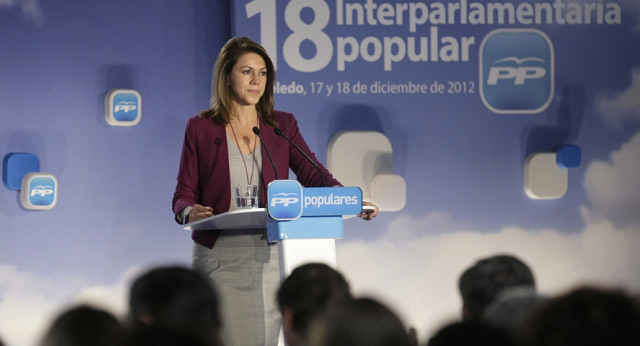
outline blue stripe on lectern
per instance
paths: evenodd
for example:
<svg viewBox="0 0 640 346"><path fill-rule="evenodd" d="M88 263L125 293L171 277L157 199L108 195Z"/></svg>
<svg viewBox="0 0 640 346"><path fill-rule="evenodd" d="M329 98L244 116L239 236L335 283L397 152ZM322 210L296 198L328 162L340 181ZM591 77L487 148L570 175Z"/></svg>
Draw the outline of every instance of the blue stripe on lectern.
<svg viewBox="0 0 640 346"><path fill-rule="evenodd" d="M288 221L277 221L267 216L267 224L268 242L274 242L286 239L342 239L344 235L343 220L341 216L322 216L320 217L302 217L296 220Z"/></svg>

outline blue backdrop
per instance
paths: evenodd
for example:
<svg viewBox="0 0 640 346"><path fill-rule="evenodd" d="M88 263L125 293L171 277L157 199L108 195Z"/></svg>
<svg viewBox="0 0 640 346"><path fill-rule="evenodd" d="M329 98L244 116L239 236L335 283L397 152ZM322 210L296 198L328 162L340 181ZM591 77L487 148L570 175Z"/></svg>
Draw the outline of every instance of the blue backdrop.
<svg viewBox="0 0 640 346"><path fill-rule="evenodd" d="M212 68L220 48L231 35L246 35L264 44L277 64L276 108L295 113L308 144L324 162L331 137L341 131L375 131L383 133L393 145L393 172L407 182L406 206L399 212L384 212L373 222L346 220L345 238L338 243L338 264L358 294L374 295L389 303L424 338L443 321L457 318L460 305L455 286L458 274L479 257L505 251L522 257L535 271L541 290L550 294L584 282L620 285L635 291L640 290L640 209L640 103L640 6L634 1L504 1L489 3L464 1L421 2L268 0L236 1L28 1L0 1L0 155L24 151L38 156L41 170L55 175L60 185L57 206L45 212L22 209L19 192L2 187L0 198L0 337L9 345L30 345L56 311L72 302L89 301L123 313L129 279L152 264L190 262L190 235L174 222L171 205L186 120L208 106ZM569 170L568 192L560 199L533 200L523 192L523 165L528 153L551 152L564 143L582 148L582 165ZM104 120L104 97L114 88L139 90L143 104L140 124L130 127L113 127ZM533 84L542 68L546 75L513 105L495 99L515 89L518 75ZM521 29L551 43L552 52L537 47L526 52ZM519 49L539 60L494 64L501 50L518 55ZM493 43L499 29L516 34L513 44ZM499 80L492 85L487 78L493 67L503 67ZM496 113L495 108L505 107L511 111Z"/></svg>

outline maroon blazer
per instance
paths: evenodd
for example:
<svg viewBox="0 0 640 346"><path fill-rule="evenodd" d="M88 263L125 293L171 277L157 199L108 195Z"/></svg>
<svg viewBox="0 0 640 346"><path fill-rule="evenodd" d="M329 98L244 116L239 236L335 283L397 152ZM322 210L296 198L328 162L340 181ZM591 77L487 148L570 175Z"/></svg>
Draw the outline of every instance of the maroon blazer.
<svg viewBox="0 0 640 346"><path fill-rule="evenodd" d="M225 127L217 125L210 119L196 116L189 119L187 123L176 187L173 199L173 210L175 215L185 207L196 203L213 208L214 215L223 213L229 210L232 197L231 193L228 150ZM269 183L276 178L265 150L266 145L276 166L279 179L288 179L289 168L295 173L298 181L305 187L322 186L322 179L317 169L283 138L276 135L273 130L261 121L260 127L265 146L261 146L262 154L262 181L259 206L263 207L266 203L266 189ZM318 165L324 174L327 186L337 186L341 185L318 160L304 140L293 114L277 111L273 111L279 128ZM201 231L192 232L192 239L203 246L214 247L219 231Z"/></svg>

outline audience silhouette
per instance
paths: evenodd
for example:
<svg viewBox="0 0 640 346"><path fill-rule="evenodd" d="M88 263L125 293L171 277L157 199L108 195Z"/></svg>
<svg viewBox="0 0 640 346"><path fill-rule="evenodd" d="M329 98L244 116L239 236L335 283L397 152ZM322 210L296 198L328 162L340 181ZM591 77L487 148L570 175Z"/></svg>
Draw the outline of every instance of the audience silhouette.
<svg viewBox="0 0 640 346"><path fill-rule="evenodd" d="M277 293L277 301L282 317L282 325L285 340L288 346L301 346L306 344L306 333L310 322L328 308L337 305L343 304L352 298L349 286L343 275L326 264L318 263L309 263L295 268L291 273L282 283Z"/></svg>
<svg viewBox="0 0 640 346"><path fill-rule="evenodd" d="M208 342L196 336L184 333L180 333L162 327L154 326L143 326L129 330L127 341L127 346L205 346L220 345L213 342Z"/></svg>
<svg viewBox="0 0 640 346"><path fill-rule="evenodd" d="M39 344L41 346L124 346L126 339L126 331L123 325L110 313L101 309L85 305L72 307L59 314L48 329Z"/></svg>
<svg viewBox="0 0 640 346"><path fill-rule="evenodd" d="M383 304L372 298L356 298L344 304L333 306L314 321L310 328L308 336L308 346L331 346L335 345L348 346L412 346L413 343L403 324L396 314Z"/></svg>
<svg viewBox="0 0 640 346"><path fill-rule="evenodd" d="M185 267L177 266L166 266L152 269L137 278L131 286L129 300L129 314L127 320L130 327L137 333L137 337L144 338L147 332L139 329L152 328L157 331L162 330L166 333L185 339L199 340L208 345L216 345L220 344L221 317L219 313L219 300L215 290L204 277L197 272Z"/></svg>
<svg viewBox="0 0 640 346"><path fill-rule="evenodd" d="M532 272L524 262L514 256L502 254L482 259L464 271L460 277L458 284L463 303L462 312L462 319L482 321L486 307L490 305L502 291L509 288L522 287L526 287L535 291L535 280Z"/></svg>
<svg viewBox="0 0 640 346"><path fill-rule="evenodd" d="M427 346L494 346L589 346L614 345L625 346L640 345L640 300L622 289L578 286L565 294L542 298L537 292L533 275L528 266L514 256L501 254L479 260L461 274L458 282L464 305L462 319L445 325L428 338ZM219 299L215 290L201 274L188 268L179 266L161 266L152 268L135 279L130 288L128 313L123 324L112 314L104 310L86 305L70 307L57 315L37 346L220 346L221 317L219 311ZM281 284L275 298L281 313L284 336L287 346L417 346L415 334L407 331L400 318L387 306L373 298L352 296L348 282L340 272L325 264L309 263L296 268Z"/></svg>
<svg viewBox="0 0 640 346"><path fill-rule="evenodd" d="M446 325L438 330L431 338L428 342L427 346L515 346L514 340L511 337L505 330L495 327L483 322L474 320L466 320L451 323Z"/></svg>
<svg viewBox="0 0 640 346"><path fill-rule="evenodd" d="M544 297L538 294L535 289L531 287L521 286L522 287L509 288L505 289L485 308L482 320L489 324L503 329L512 334L516 331L533 309L544 301Z"/></svg>
<svg viewBox="0 0 640 346"><path fill-rule="evenodd" d="M633 297L619 289L609 289L584 286L580 286L560 296L551 298L533 311L523 326L519 334L519 341L524 346L593 346L612 345L623 346L640 345L640 308L637 297Z"/></svg>

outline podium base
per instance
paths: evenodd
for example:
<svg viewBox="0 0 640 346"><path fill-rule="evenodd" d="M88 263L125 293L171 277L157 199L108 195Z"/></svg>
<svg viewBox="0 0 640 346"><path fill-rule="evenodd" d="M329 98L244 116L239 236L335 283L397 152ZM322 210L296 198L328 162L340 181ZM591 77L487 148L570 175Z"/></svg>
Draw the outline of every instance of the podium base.
<svg viewBox="0 0 640 346"><path fill-rule="evenodd" d="M285 239L278 242L280 270L280 275L282 280L288 276L295 268L306 263L317 262L326 264L335 269L337 265L336 254L335 239Z"/></svg>

